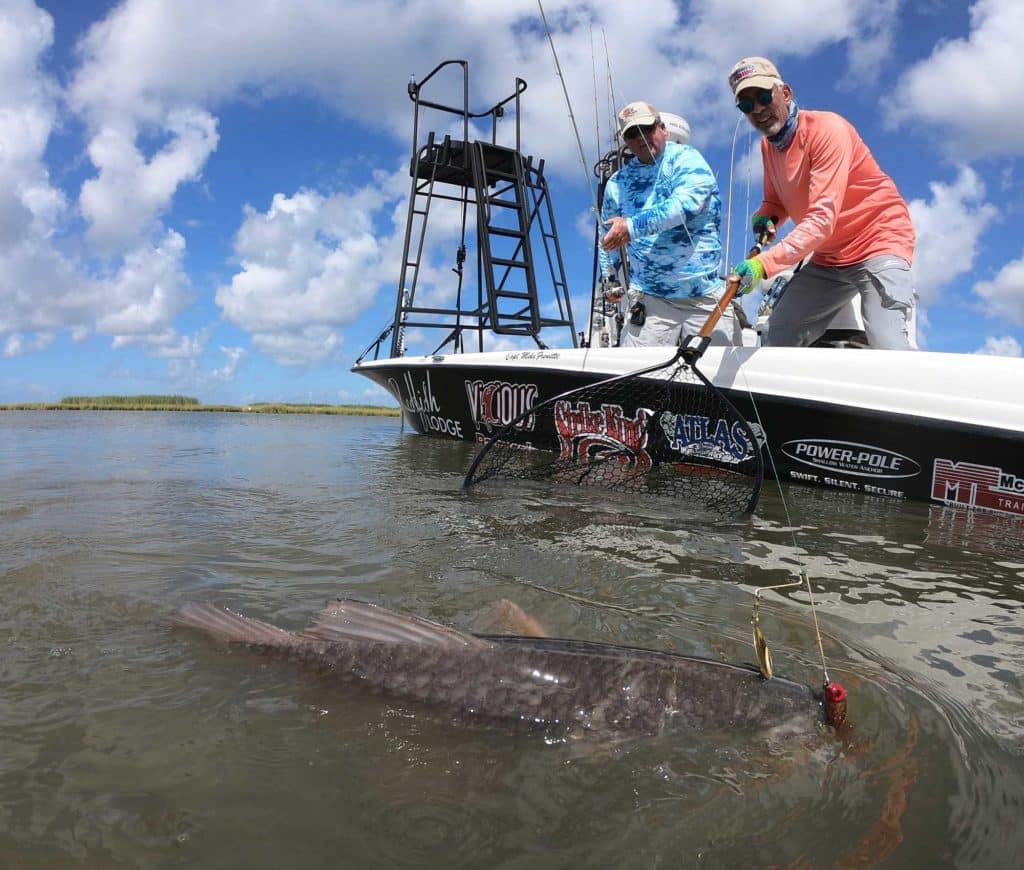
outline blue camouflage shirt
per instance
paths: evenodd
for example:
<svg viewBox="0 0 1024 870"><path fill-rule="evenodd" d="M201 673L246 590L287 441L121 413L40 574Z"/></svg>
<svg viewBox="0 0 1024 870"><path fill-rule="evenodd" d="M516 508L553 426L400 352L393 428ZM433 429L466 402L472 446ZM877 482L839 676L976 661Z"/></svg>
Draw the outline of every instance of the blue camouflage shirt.
<svg viewBox="0 0 1024 870"><path fill-rule="evenodd" d="M654 163L647 165L634 158L618 170L607 182L602 205L602 219L606 221L615 216L626 217L629 229L630 285L648 294L666 297L700 297L720 286L721 248L720 240L721 204L717 183L709 166L701 154L691 146L668 142ZM611 256L599 248L601 273L607 275L611 270Z"/></svg>

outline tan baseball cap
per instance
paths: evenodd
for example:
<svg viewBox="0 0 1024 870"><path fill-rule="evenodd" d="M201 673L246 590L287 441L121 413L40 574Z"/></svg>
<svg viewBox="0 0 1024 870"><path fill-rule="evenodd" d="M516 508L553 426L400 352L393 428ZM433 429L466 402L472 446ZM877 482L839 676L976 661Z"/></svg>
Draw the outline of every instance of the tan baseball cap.
<svg viewBox="0 0 1024 870"><path fill-rule="evenodd" d="M644 126L660 122L660 116L657 110L652 104L642 101L628 103L618 114L620 132L632 126Z"/></svg>
<svg viewBox="0 0 1024 870"><path fill-rule="evenodd" d="M734 95L738 94L740 90L750 87L769 88L783 81L775 65L768 59L761 57L747 57L736 63L729 74L728 81Z"/></svg>

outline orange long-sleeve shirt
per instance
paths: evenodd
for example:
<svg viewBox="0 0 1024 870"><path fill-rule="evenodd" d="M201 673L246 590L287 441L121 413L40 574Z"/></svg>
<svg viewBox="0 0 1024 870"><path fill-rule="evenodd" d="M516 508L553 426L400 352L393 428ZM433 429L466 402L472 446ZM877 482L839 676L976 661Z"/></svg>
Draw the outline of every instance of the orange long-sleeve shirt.
<svg viewBox="0 0 1024 870"><path fill-rule="evenodd" d="M760 257L768 277L793 266L813 251L812 262L825 266L849 266L883 254L892 254L913 262L915 233L908 208L891 178L883 172L853 126L841 116L830 112L800 110L798 132L788 147L780 152L764 139L761 143L764 171L764 200L758 210L762 215L778 217L777 226L792 217L796 227Z"/></svg>

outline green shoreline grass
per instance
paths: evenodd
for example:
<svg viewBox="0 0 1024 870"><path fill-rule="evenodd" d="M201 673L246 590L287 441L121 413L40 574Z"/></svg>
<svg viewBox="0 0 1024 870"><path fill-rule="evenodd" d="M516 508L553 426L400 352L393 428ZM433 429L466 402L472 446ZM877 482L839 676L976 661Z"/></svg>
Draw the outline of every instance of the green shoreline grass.
<svg viewBox="0 0 1024 870"><path fill-rule="evenodd" d="M284 403L262 402L239 406L231 405L204 405L194 398L183 396L140 395L136 396L76 396L66 397L57 402L41 402L0 404L0 410L12 411L21 410L75 410L175 411L292 414L318 414L380 416L400 416L400 408L364 405L336 405L309 403Z"/></svg>

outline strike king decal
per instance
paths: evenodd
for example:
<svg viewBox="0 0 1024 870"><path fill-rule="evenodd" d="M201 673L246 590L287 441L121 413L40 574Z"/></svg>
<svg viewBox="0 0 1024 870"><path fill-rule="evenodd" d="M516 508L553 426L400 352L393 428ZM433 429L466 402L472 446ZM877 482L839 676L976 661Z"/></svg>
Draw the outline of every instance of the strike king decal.
<svg viewBox="0 0 1024 870"><path fill-rule="evenodd" d="M464 381L471 417L477 430L491 431L496 428L504 427L521 415L532 409L536 403L539 388L534 384L515 384L499 381ZM534 430L535 418L534 414L528 414L515 425L515 431L528 432Z"/></svg>
<svg viewBox="0 0 1024 870"><path fill-rule="evenodd" d="M389 387L407 413L418 415L426 433L436 433L451 436L459 439L463 438L462 423L458 420L442 416L440 405L433 393L430 381L430 372L426 371L423 383L417 386L411 372L404 372L401 386L394 378L389 378Z"/></svg>
<svg viewBox="0 0 1024 870"><path fill-rule="evenodd" d="M894 479L914 477L920 473L920 465L910 457L876 446L836 440L810 438L787 441L782 446L783 453L792 459L815 468L861 477Z"/></svg>
<svg viewBox="0 0 1024 870"><path fill-rule="evenodd" d="M591 410L589 402L582 402L577 405L569 401L558 401L554 407L555 427L560 446L560 457L564 459L577 459L583 463L613 455L623 464L641 471L647 471L654 465L648 450L648 422L653 413L640 407L634 417L628 417L620 405L601 405L599 410Z"/></svg>
<svg viewBox="0 0 1024 870"><path fill-rule="evenodd" d="M997 467L939 459L935 459L933 467L933 476L931 494L932 499L945 503L985 508L1005 513L1024 515L1024 479Z"/></svg>
<svg viewBox="0 0 1024 870"><path fill-rule="evenodd" d="M708 459L727 464L737 464L749 458L754 452L745 428L738 420L731 423L724 419L691 414L674 414L667 412L661 416L661 425L670 446L680 454Z"/></svg>

